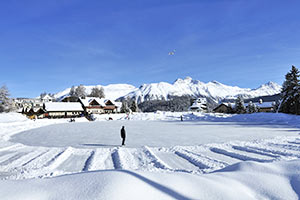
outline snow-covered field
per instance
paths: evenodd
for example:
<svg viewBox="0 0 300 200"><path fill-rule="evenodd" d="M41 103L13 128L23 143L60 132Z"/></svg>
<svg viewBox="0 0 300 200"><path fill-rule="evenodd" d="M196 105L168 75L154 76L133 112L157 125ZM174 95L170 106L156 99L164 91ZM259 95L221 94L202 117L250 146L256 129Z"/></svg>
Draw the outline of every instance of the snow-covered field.
<svg viewBox="0 0 300 200"><path fill-rule="evenodd" d="M158 112L156 113L138 113L127 116L123 114L94 116L98 119L93 122L89 122L83 118L77 119L75 123L70 123L65 119L44 119L32 121L19 114L14 113L0 114L0 191L1 199L178 199L298 199L300 195L300 117L285 114L263 113L240 115ZM119 131L123 124L126 128L127 134L126 147L119 147L120 141ZM114 121L107 121L108 117L113 117ZM182 114L184 121L179 121Z"/></svg>

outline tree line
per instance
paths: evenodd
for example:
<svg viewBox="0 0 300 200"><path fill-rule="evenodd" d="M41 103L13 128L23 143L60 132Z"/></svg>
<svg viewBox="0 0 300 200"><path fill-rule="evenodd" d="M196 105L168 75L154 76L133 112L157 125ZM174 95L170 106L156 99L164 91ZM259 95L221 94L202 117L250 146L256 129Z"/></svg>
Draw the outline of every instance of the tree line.
<svg viewBox="0 0 300 200"><path fill-rule="evenodd" d="M84 98L85 97L92 97L105 98L104 89L101 87L95 86L97 87L93 87L90 94L87 94L86 89L82 84L78 86L77 87L73 86L72 86L69 93L70 97Z"/></svg>

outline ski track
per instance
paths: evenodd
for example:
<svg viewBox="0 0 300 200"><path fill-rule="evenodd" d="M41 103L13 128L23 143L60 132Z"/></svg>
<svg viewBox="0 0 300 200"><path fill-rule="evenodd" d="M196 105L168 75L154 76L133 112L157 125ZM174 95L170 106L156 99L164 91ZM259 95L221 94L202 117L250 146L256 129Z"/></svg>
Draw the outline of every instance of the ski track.
<svg viewBox="0 0 300 200"><path fill-rule="evenodd" d="M274 154L261 151L262 150L251 149L251 147L243 146L239 146L233 145L232 148L237 150L244 151L251 153L259 154L260 155L267 156L271 157L275 159L280 157L280 155L276 155Z"/></svg>
<svg viewBox="0 0 300 200"><path fill-rule="evenodd" d="M25 165L25 164L29 162L33 159L43 154L44 152L42 150L38 149L39 150L33 150L27 153L24 152L24 153L20 155L15 157L14 159L10 158L11 159L7 160L9 163L4 165L0 165L0 170L6 170L8 171L13 169L16 170L16 169L21 167Z"/></svg>
<svg viewBox="0 0 300 200"><path fill-rule="evenodd" d="M280 148L288 149L296 151L300 151L300 146L293 145L291 144L277 143L269 143L269 145L277 147L282 147Z"/></svg>
<svg viewBox="0 0 300 200"><path fill-rule="evenodd" d="M209 166L205 164L201 161L198 159L197 159L189 154L189 153L182 151L176 151L175 154L185 159L196 166L199 167L200 171L202 171L204 169L209 168Z"/></svg>
<svg viewBox="0 0 300 200"><path fill-rule="evenodd" d="M53 169L57 168L60 165L66 160L67 160L70 155L72 154L73 148L69 147L68 148L55 155L49 162L47 162L45 166L48 168Z"/></svg>
<svg viewBox="0 0 300 200"><path fill-rule="evenodd" d="M288 142L288 143L293 144L300 145L300 143L299 142L289 141Z"/></svg>
<svg viewBox="0 0 300 200"><path fill-rule="evenodd" d="M276 148L272 147L274 148L267 146L262 147L260 146L253 146L249 147L249 148L257 150L264 152L271 153L275 155L277 155L283 157L289 157L300 158L300 155L298 154L296 154L286 149L277 148L275 147Z"/></svg>
<svg viewBox="0 0 300 200"><path fill-rule="evenodd" d="M116 151L115 149L111 155L113 163L114 169L122 169L123 167L123 165L122 165L120 156L119 151L117 148Z"/></svg>
<svg viewBox="0 0 300 200"><path fill-rule="evenodd" d="M86 160L86 161L82 170L83 171L89 171L89 170L91 166L91 164L94 158L95 152L96 151L92 151L89 156Z"/></svg>
<svg viewBox="0 0 300 200"><path fill-rule="evenodd" d="M211 147L210 150L215 153L221 154L231 157L238 159L242 161L253 161L262 162L266 162L269 160L261 159L257 158L248 156L247 155L243 155L239 153L226 149L227 150L215 147Z"/></svg>
<svg viewBox="0 0 300 200"><path fill-rule="evenodd" d="M17 179L45 177L96 170L109 170L107 169L126 170L154 171L194 173L209 173L235 163L243 161L270 162L277 160L290 160L300 158L300 139L297 137L282 137L284 138L268 139L255 141L241 142L238 141L219 144L209 144L194 146L159 147L148 147L146 146L138 148L119 147L109 148L87 148L83 149L70 147L64 148L36 147L31 147L20 144L1 144L0 151L0 179Z"/></svg>
<svg viewBox="0 0 300 200"><path fill-rule="evenodd" d="M157 156L155 154L152 149L146 146L144 146L144 150L143 150L146 155L152 160L150 164L154 166L155 168L165 170L171 170L173 169L169 166L162 160Z"/></svg>
<svg viewBox="0 0 300 200"><path fill-rule="evenodd" d="M105 148L99 148L101 149L96 149L93 156L89 162L89 167L88 167L90 171L93 170L101 170L110 169L114 169L114 165L111 154L113 150Z"/></svg>
<svg viewBox="0 0 300 200"><path fill-rule="evenodd" d="M189 161L193 163L193 162L200 163L200 165L207 166L203 168L205 172L206 171L207 171L219 169L223 168L229 165L228 163L221 161L207 156L201 155L203 154L192 152L194 151L187 150L183 148L183 150L176 151L177 154L181 154L181 156L186 156L186 157Z"/></svg>

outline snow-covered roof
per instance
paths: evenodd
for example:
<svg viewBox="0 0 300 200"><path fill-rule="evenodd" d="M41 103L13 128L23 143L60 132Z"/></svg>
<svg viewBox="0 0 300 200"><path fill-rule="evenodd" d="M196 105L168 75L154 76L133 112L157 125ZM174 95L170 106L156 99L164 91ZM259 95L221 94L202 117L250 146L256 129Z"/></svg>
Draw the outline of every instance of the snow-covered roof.
<svg viewBox="0 0 300 200"><path fill-rule="evenodd" d="M94 97L87 97L83 98L79 98L82 103L85 107L89 106L92 101L95 100L99 105L104 106L105 106L106 99Z"/></svg>
<svg viewBox="0 0 300 200"><path fill-rule="evenodd" d="M37 112L43 108L32 108L30 109L34 112Z"/></svg>
<svg viewBox="0 0 300 200"><path fill-rule="evenodd" d="M44 103L45 107L45 110L48 111L83 111L83 109L80 103L78 102L50 102L48 103Z"/></svg>
<svg viewBox="0 0 300 200"><path fill-rule="evenodd" d="M273 107L273 104L276 102L264 102L262 103L254 102L252 103L261 108L266 108ZM244 103L245 107L247 107L249 103L245 103L245 105Z"/></svg>
<svg viewBox="0 0 300 200"><path fill-rule="evenodd" d="M45 100L50 100L54 98L52 97L48 94L47 94L40 99Z"/></svg>

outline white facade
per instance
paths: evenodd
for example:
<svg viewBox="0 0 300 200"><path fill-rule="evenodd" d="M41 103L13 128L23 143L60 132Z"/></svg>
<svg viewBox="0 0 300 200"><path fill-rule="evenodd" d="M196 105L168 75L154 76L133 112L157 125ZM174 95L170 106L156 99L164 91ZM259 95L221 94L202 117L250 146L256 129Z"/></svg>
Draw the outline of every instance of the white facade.
<svg viewBox="0 0 300 200"><path fill-rule="evenodd" d="M44 103L45 117L74 117L82 115L84 111L81 104L78 102L47 102L49 103Z"/></svg>
<svg viewBox="0 0 300 200"><path fill-rule="evenodd" d="M190 111L195 111L199 112L202 111L206 111L207 109L207 99L205 98L197 98L189 108Z"/></svg>

